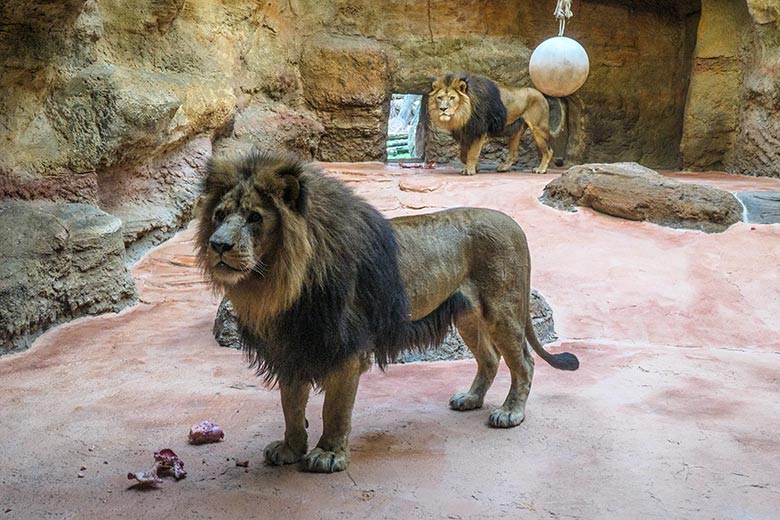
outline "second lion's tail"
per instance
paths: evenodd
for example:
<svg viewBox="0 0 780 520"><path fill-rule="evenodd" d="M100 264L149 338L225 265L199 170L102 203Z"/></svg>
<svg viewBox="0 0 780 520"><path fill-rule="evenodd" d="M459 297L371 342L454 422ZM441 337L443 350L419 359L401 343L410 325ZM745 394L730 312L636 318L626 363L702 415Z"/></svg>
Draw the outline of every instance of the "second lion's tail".
<svg viewBox="0 0 780 520"><path fill-rule="evenodd" d="M555 368L562 370L566 370L570 371L577 370L579 366L578 358L574 354L567 352L552 354L546 351L539 341L534 330L530 314L529 314L525 325L526 338L529 343L537 354L548 363Z"/></svg>
<svg viewBox="0 0 780 520"><path fill-rule="evenodd" d="M566 102L559 98L551 98L557 100L558 104L560 108L560 121L554 132L551 128L550 133L550 137L556 138L560 135L566 124L566 118L567 114L566 109Z"/></svg>

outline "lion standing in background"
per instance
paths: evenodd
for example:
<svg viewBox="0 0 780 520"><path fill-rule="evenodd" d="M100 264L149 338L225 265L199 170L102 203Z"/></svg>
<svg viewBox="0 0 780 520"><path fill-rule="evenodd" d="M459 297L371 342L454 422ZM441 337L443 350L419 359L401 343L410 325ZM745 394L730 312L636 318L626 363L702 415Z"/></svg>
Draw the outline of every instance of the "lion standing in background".
<svg viewBox="0 0 780 520"><path fill-rule="evenodd" d="M340 182L299 161L254 152L243 156L211 158L204 186L197 237L198 260L214 288L222 290L233 304L240 327L243 349L260 376L279 385L285 424L284 439L267 445L264 458L274 466L302 461L307 471L332 472L347 468L352 411L360 377L374 359L382 368L406 349L439 345L453 322L477 360L478 370L470 389L450 398L450 407L458 411L480 408L503 355L511 374L511 387L503 405L489 413L489 425L504 428L522 423L535 363L526 342L553 367L572 371L579 365L576 357L568 353L550 354L538 343L530 318L530 258L524 233L508 215L487 209L463 208L390 220ZM308 451L305 410L312 388L324 390L323 432L315 449Z"/></svg>
<svg viewBox="0 0 780 520"><path fill-rule="evenodd" d="M508 171L517 159L519 145L527 127L530 130L541 154L541 161L538 167L533 169L533 173L545 173L554 154L549 144L550 133L549 124L549 105L543 94L532 88L516 88L501 86L484 77L464 74L448 74L433 80L428 98L429 117L434 124L449 132L460 144L460 159L465 166L461 174L472 175L477 173L479 156L482 148L489 137L509 137L507 160L497 167L498 172Z"/></svg>

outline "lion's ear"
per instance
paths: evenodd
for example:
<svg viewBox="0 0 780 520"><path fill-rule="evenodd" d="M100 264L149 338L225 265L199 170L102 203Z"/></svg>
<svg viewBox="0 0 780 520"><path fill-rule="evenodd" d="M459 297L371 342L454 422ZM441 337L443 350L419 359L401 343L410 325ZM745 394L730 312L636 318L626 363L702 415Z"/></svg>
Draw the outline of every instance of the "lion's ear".
<svg viewBox="0 0 780 520"><path fill-rule="evenodd" d="M284 180L284 187L282 195L282 199L288 206L299 214L303 214L306 209L308 194L304 177L301 174L303 170L301 164L294 164L286 165L276 172Z"/></svg>
<svg viewBox="0 0 780 520"><path fill-rule="evenodd" d="M432 80L431 85L431 90L432 92L440 89L444 87L443 81L442 78L436 78Z"/></svg>
<svg viewBox="0 0 780 520"><path fill-rule="evenodd" d="M218 157L212 156L209 160L206 167L207 174L203 181L203 191L207 193L223 193L231 186L235 185L238 181L238 176L236 172L234 159L227 157Z"/></svg>
<svg viewBox="0 0 780 520"><path fill-rule="evenodd" d="M456 89L462 93L466 93L468 89L468 84L466 80L462 79L459 79L455 81L453 85Z"/></svg>

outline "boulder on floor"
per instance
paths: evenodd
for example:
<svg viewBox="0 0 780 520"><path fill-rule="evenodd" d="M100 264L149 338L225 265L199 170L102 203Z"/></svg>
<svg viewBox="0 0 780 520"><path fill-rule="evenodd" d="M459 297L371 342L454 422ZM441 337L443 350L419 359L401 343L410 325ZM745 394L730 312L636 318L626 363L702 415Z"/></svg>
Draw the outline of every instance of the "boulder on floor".
<svg viewBox="0 0 780 520"><path fill-rule="evenodd" d="M72 203L34 203L8 200L0 202L0 246L4 259L0 266L0 354L28 348L35 337L50 326L80 316L119 310L138 299L135 285L125 265L125 253L120 220L91 205Z"/></svg>
<svg viewBox="0 0 780 520"><path fill-rule="evenodd" d="M741 221L742 206L732 194L712 187L682 182L666 177L655 171L635 163L616 163L612 164L587 164L573 167L546 186L540 200L547 205L563 210L574 211L576 206L584 206L609 215L637 221L647 221L669 227L701 230L707 232L722 232L735 223Z"/></svg>

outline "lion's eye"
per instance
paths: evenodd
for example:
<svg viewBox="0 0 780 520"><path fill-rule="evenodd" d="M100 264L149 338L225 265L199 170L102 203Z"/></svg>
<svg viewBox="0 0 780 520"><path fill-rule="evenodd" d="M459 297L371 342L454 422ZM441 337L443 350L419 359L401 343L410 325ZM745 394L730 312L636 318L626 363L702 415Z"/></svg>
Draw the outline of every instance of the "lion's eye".
<svg viewBox="0 0 780 520"><path fill-rule="evenodd" d="M247 218L247 222L250 223L256 223L261 221L262 220L262 216L257 212L251 212Z"/></svg>
<svg viewBox="0 0 780 520"><path fill-rule="evenodd" d="M217 210L214 215L214 217L215 221L220 222L225 219L225 212L222 210Z"/></svg>

